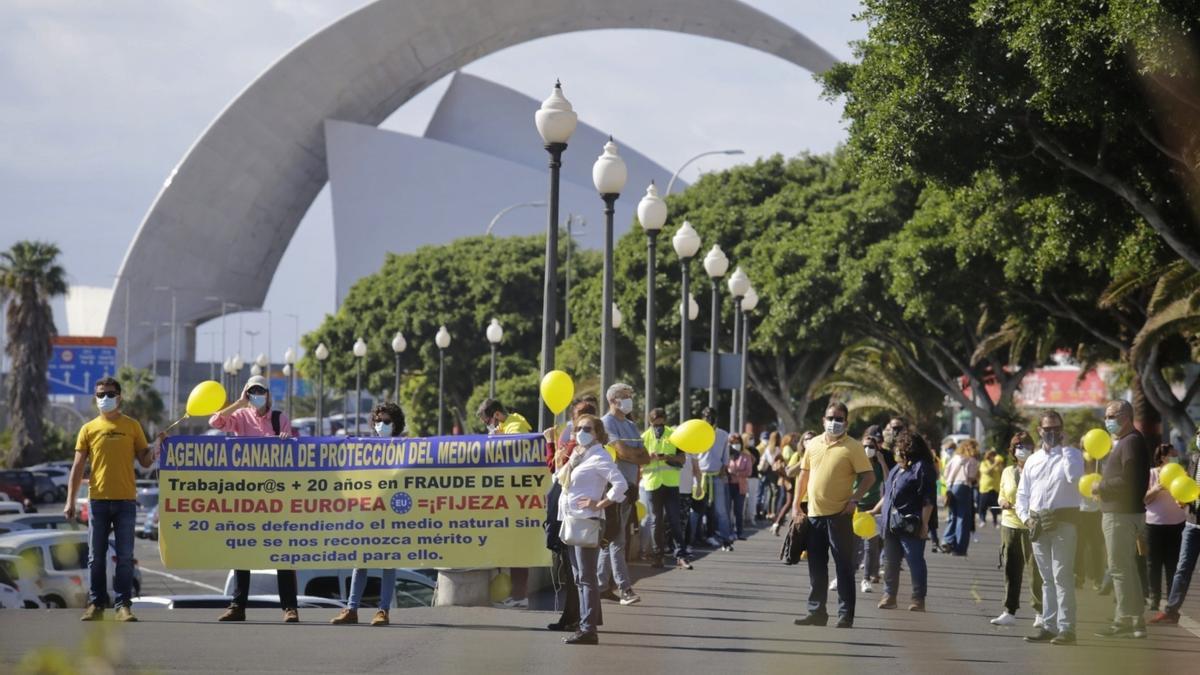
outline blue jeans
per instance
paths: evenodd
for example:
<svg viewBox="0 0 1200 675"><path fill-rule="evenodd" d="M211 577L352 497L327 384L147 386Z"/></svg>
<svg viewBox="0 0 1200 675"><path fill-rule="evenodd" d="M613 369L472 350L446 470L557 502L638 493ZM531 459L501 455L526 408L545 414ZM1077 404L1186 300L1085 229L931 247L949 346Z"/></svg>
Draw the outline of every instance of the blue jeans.
<svg viewBox="0 0 1200 675"><path fill-rule="evenodd" d="M579 593L579 632L584 633L596 633L599 626L603 624L601 607L600 590L597 575L601 548L570 547L573 574Z"/></svg>
<svg viewBox="0 0 1200 675"><path fill-rule="evenodd" d="M654 520L654 554L658 557L666 557L668 548L667 537L669 533L673 543L672 554L675 558L683 558L686 554L681 526L679 488L663 485L649 492Z"/></svg>
<svg viewBox="0 0 1200 675"><path fill-rule="evenodd" d="M1178 614L1187 594L1188 590L1200 553L1200 525L1188 523L1183 531L1180 552L1176 568L1176 572L1172 582L1165 611L1169 614Z"/></svg>
<svg viewBox="0 0 1200 675"><path fill-rule="evenodd" d="M949 488L953 501L946 529L945 543L952 546L955 554L966 556L971 539L971 534L974 524L973 492L971 486L965 483L957 483Z"/></svg>
<svg viewBox="0 0 1200 675"><path fill-rule="evenodd" d="M706 491L705 500L698 506L694 505L691 515L691 529L695 534L696 539L700 541L706 538L707 532L700 530L700 521L703 516L709 520L707 531L713 532L719 541L724 544L732 544L733 536L730 526L729 511L731 504L728 492L728 482L724 478L706 475L701 479L705 481Z"/></svg>
<svg viewBox="0 0 1200 675"><path fill-rule="evenodd" d="M608 546L598 550L598 576L599 588L607 590L613 581L620 591L632 590L632 584L626 557L626 551L629 519L634 507L630 504L623 502L615 505L619 521L617 531L615 536ZM581 599L583 591L581 587Z"/></svg>
<svg viewBox="0 0 1200 675"><path fill-rule="evenodd" d="M386 611L391 607L394 595L396 582L396 570L392 568L381 569L381 576L379 600L379 608ZM364 568L357 568L353 570L348 608L356 610L360 607L369 575L369 570Z"/></svg>
<svg viewBox="0 0 1200 675"><path fill-rule="evenodd" d="M828 562L831 551L836 574L839 605L839 617L854 621L856 599L855 590L855 536L852 529L852 517L849 513L829 516L813 516L809 518L810 525L808 545L808 565L811 587L807 607L809 614L821 617L827 616L826 604L828 593Z"/></svg>
<svg viewBox="0 0 1200 675"><path fill-rule="evenodd" d="M137 504L135 500L89 500L89 604L102 608L107 607L109 603L106 563L108 559L109 535L114 533L116 553L116 566L114 578L115 607L131 606L133 574L133 558Z"/></svg>
<svg viewBox="0 0 1200 675"><path fill-rule="evenodd" d="M925 600L927 585L927 568L924 555L926 540L907 535L898 535L890 532L883 535L884 559L884 594L893 598L897 596L898 591L901 556L907 562L912 580L912 600Z"/></svg>

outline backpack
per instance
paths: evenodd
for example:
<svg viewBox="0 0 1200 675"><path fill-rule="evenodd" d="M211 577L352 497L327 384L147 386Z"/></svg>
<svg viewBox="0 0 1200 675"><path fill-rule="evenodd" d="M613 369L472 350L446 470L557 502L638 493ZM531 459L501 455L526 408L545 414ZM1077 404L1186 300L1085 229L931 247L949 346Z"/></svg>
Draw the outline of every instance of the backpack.
<svg viewBox="0 0 1200 675"><path fill-rule="evenodd" d="M278 410L273 410L271 414L271 421L273 432L277 437L281 431L281 418L282 412Z"/></svg>

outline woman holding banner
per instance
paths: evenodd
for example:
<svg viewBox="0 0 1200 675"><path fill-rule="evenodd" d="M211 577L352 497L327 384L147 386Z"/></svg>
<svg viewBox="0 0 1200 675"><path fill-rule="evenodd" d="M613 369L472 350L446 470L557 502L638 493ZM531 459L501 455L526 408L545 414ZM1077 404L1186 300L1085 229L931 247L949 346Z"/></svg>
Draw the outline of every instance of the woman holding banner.
<svg viewBox="0 0 1200 675"><path fill-rule="evenodd" d="M257 375L248 379L238 400L212 416L209 421L212 427L240 437L275 437L289 439L294 436L287 415L281 411L272 409L268 382L264 377ZM295 570L276 570L278 590L285 623L299 623L297 595L297 578ZM236 570L234 596L231 604L217 621L245 621L245 609L249 594L250 570Z"/></svg>
<svg viewBox="0 0 1200 675"><path fill-rule="evenodd" d="M593 415L581 415L574 422L576 446L569 459L556 475L562 491L559 501L559 514L564 523L559 536L571 547L571 563L576 583L579 589L580 618L578 631L563 640L567 644L598 644L597 627L602 624L598 570L602 521L606 506L624 501L628 483L604 447L609 439L601 420Z"/></svg>
<svg viewBox="0 0 1200 675"><path fill-rule="evenodd" d="M371 422L377 437L399 437L405 427L405 417L402 410L396 403L386 402L375 405L371 413ZM364 595L370 571L365 568L356 568L353 572L347 608L342 610L330 623L337 625L358 623L358 611ZM389 610L394 596L396 583L396 568L380 569L381 574L378 609L371 622L372 627L389 625Z"/></svg>

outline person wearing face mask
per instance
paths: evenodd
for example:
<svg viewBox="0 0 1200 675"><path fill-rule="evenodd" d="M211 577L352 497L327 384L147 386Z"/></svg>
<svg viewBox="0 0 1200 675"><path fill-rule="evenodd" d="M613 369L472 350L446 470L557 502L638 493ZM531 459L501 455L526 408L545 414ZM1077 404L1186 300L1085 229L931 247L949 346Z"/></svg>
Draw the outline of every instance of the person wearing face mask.
<svg viewBox="0 0 1200 675"><path fill-rule="evenodd" d="M815 437L806 444L793 506L793 521L798 522L807 516L809 523L809 539L807 543L807 558L811 589L807 605L808 616L795 620L795 625L824 626L828 621L826 606L829 580L828 561L831 551L835 566L839 606L837 628L851 628L855 617L854 558L854 534L852 528L852 517L865 494L875 483L874 470L861 444L847 435L848 410L842 402L834 402L824 412L824 434ZM808 516L802 512L801 503L808 496Z"/></svg>
<svg viewBox="0 0 1200 675"><path fill-rule="evenodd" d="M145 468L152 465L166 433L159 433L156 439L156 448L152 450L139 423L121 412L121 385L115 378L105 377L95 382L94 393L99 415L82 426L77 437L76 451L68 482L68 493L63 513L69 523L75 523L76 497L84 474L85 464L90 461L88 540L89 544L89 581L88 604L81 621L101 620L109 601L106 566L110 534L114 536L116 553L113 586L117 621L137 621L131 610L137 496L133 464L135 460Z"/></svg>
<svg viewBox="0 0 1200 675"><path fill-rule="evenodd" d="M1112 626L1095 633L1101 637L1142 639L1147 636L1144 615L1145 600L1138 572L1138 556L1139 542L1145 542L1146 523L1144 498L1150 475L1150 451L1143 436L1133 425L1133 407L1128 401L1118 400L1110 403L1105 410L1105 426L1114 440L1114 446L1105 460L1102 478L1093 490L1101 501L1102 525L1106 547L1108 571L1112 579L1116 606Z"/></svg>
<svg viewBox="0 0 1200 675"><path fill-rule="evenodd" d="M1178 450L1170 444L1161 444L1155 450L1148 488L1144 497L1146 508L1148 583L1150 593L1149 610L1158 613L1163 594L1162 590L1164 574L1170 591L1169 585L1176 574L1176 569L1187 512L1160 483L1159 476L1161 470L1165 465L1178 462L1180 456Z"/></svg>
<svg viewBox="0 0 1200 675"><path fill-rule="evenodd" d="M872 510L873 514L881 516L884 545L884 590L877 608L885 610L896 609L899 586L901 560L905 561L910 571L912 590L908 611L925 612L928 583L928 570L924 554L931 514L936 510L936 489L937 473L929 445L921 435L905 430L896 435L894 446L898 463L888 472L883 491L883 498Z"/></svg>
<svg viewBox="0 0 1200 675"><path fill-rule="evenodd" d="M1180 549L1166 606L1151 619L1149 623L1162 624L1178 624L1180 615L1180 610L1186 597L1200 554L1200 498L1185 505L1187 514L1180 544ZM1200 429L1198 429L1193 440L1193 450L1186 464L1186 475L1200 483Z"/></svg>
<svg viewBox="0 0 1200 675"><path fill-rule="evenodd" d="M882 441L877 452L884 463L885 469L889 472L896 463L895 451L894 450L896 440L901 433L907 430L908 426L907 422L904 417L898 416L893 416L885 426L881 430Z"/></svg>
<svg viewBox="0 0 1200 675"><path fill-rule="evenodd" d="M744 525L747 515L747 500L752 473L755 465L754 457L745 442L745 436L735 434L730 436L730 448L728 465L730 496L729 508L733 515L731 526L733 534L740 540L744 540Z"/></svg>
<svg viewBox="0 0 1200 675"><path fill-rule="evenodd" d="M529 422L521 415L515 412L509 412L500 401L489 398L483 401L477 411L478 419L487 429L489 435L504 434L515 434L528 433L532 430Z"/></svg>
<svg viewBox="0 0 1200 675"><path fill-rule="evenodd" d="M684 453L668 440L673 430L666 426L666 414L663 408L654 408L649 415L650 426L642 435L643 444L649 454L650 461L643 467L641 486L649 494L653 521L653 558L655 566L661 566L668 552L668 536L672 556L678 567L691 569L687 560L680 514L680 498L679 493L680 471L684 463Z"/></svg>
<svg viewBox="0 0 1200 675"><path fill-rule="evenodd" d="M575 435L576 445L568 461L559 471L556 478L562 489L559 501L559 513L579 518L601 518L609 505L622 503L627 498L628 486L622 473L603 447L610 440L600 420L589 414L575 419ZM566 644L598 644L598 627L603 624L600 601L600 583L597 572L600 548L573 546L570 550L574 579L579 590L579 621L577 633L563 639Z"/></svg>
<svg viewBox="0 0 1200 675"><path fill-rule="evenodd" d="M1029 530L1034 557L1043 581L1043 624L1036 633L1024 637L1027 642L1060 645L1075 645L1076 608L1073 569L1076 544L1076 525L1081 497L1078 483L1084 472L1083 454L1079 449L1065 445L1062 417L1053 410L1044 413L1040 419L1041 446L1025 463L1017 491L1016 514Z"/></svg>
<svg viewBox="0 0 1200 675"><path fill-rule="evenodd" d="M690 523L698 539L706 539L709 545L724 551L732 551L734 536L730 524L729 472L728 468L731 440L736 438L740 446L740 438L733 436L716 425L716 410L706 406L701 412L701 418L714 427L715 439L712 447L697 456L698 467L701 473L701 487L697 490L702 497L693 499L693 509ZM706 532L700 533L701 518L707 521Z"/></svg>
<svg viewBox="0 0 1200 675"><path fill-rule="evenodd" d="M1042 592L1043 581L1034 560L1027 527L1016 515L1015 506L1022 469L1034 450L1028 433L1021 431L1014 435L1010 443L1009 456L1014 458L1016 464L1006 467L1001 475L997 500L1001 510L1001 537L1000 560L1005 576L1004 612L989 622L994 625L1007 626L1016 624L1016 615L1019 608L1025 567L1032 568L1031 588L1033 609L1035 613L1034 628L1041 628Z"/></svg>
<svg viewBox="0 0 1200 675"><path fill-rule="evenodd" d="M865 432L862 441L864 449L872 467L875 479L874 484L864 493L857 509L862 512L871 512L880 502L881 492L887 472L880 450L882 443L882 432L879 426L873 424ZM856 553L855 561L864 568L864 575L859 589L863 594L874 591L873 584L880 582L880 556L882 545L881 533L877 533L874 537L864 541L860 536L855 538Z"/></svg>
<svg viewBox="0 0 1200 675"><path fill-rule="evenodd" d="M405 415L397 404L390 402L376 404L371 413L371 423L377 437L400 437L405 426ZM329 622L336 625L358 624L358 612L365 592L370 572L367 568L357 568L353 570L347 607ZM371 622L371 626L380 626L389 625L389 611L394 597L396 582L396 570L392 568L381 569L379 600L378 609Z"/></svg>
<svg viewBox="0 0 1200 675"><path fill-rule="evenodd" d="M979 481L979 462L975 457L978 453L978 443L973 439L966 439L959 443L955 454L945 469L945 482L948 487L947 493L948 520L943 537L945 542L944 547L949 547L954 555L959 556L967 555L975 518L974 511L973 486Z"/></svg>
<svg viewBox="0 0 1200 675"><path fill-rule="evenodd" d="M633 387L624 383L614 383L605 394L610 408L601 420L608 439L607 444L615 450L617 468L625 479L629 493L625 499L607 505L605 519L607 545L600 550L599 563L599 581L601 589L608 589L613 582L617 586L619 596L623 596L626 591L632 592L632 577L629 571L626 556L630 525L638 495L638 469L650 461L642 440L641 433L631 418L633 407Z"/></svg>
<svg viewBox="0 0 1200 675"><path fill-rule="evenodd" d="M211 427L239 437L275 437L290 439L294 437L289 418L284 412L272 409L272 402L267 380L258 374L248 379L238 400L212 416L208 421ZM294 570L277 570L276 574L280 601L286 623L299 623L297 595L297 576ZM231 604L217 620L224 622L245 620L245 609L248 599L250 580L250 570L236 570L234 596Z"/></svg>

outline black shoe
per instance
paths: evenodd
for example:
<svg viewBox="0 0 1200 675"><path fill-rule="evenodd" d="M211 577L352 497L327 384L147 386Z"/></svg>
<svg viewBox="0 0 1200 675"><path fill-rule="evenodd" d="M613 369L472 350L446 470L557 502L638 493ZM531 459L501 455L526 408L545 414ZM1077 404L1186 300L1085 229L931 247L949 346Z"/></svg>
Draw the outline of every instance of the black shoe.
<svg viewBox="0 0 1200 675"><path fill-rule="evenodd" d="M1111 638L1135 638L1135 626L1126 624L1112 625L1105 629L1095 632L1094 635L1098 637ZM1143 633L1142 637L1144 637L1144 628Z"/></svg>
<svg viewBox="0 0 1200 675"><path fill-rule="evenodd" d="M610 589L600 594L601 599L614 601L615 602L620 602L620 597Z"/></svg>
<svg viewBox="0 0 1200 675"><path fill-rule="evenodd" d="M1037 643L1050 642L1056 637L1055 633L1044 628L1041 628L1036 634L1025 636L1024 641L1032 643Z"/></svg>
<svg viewBox="0 0 1200 675"><path fill-rule="evenodd" d="M664 567L663 560L661 557L654 557L651 561L652 568L660 569Z"/></svg>
<svg viewBox="0 0 1200 675"><path fill-rule="evenodd" d="M598 645L598 635L594 632L587 633L577 632L572 635L562 639L564 643L570 645Z"/></svg>
<svg viewBox="0 0 1200 675"><path fill-rule="evenodd" d="M1069 645L1074 645L1076 642L1076 637L1074 632L1062 632L1051 640L1051 644L1060 646Z"/></svg>
<svg viewBox="0 0 1200 675"><path fill-rule="evenodd" d="M564 622L560 621L546 625L548 630L558 632L578 632L578 622Z"/></svg>
<svg viewBox="0 0 1200 675"><path fill-rule="evenodd" d="M826 626L828 621L828 616L826 615L809 614L805 617L794 620L794 625L801 626Z"/></svg>
<svg viewBox="0 0 1200 675"><path fill-rule="evenodd" d="M853 628L853 619L846 617L840 617L837 622L836 625L837 628Z"/></svg>

